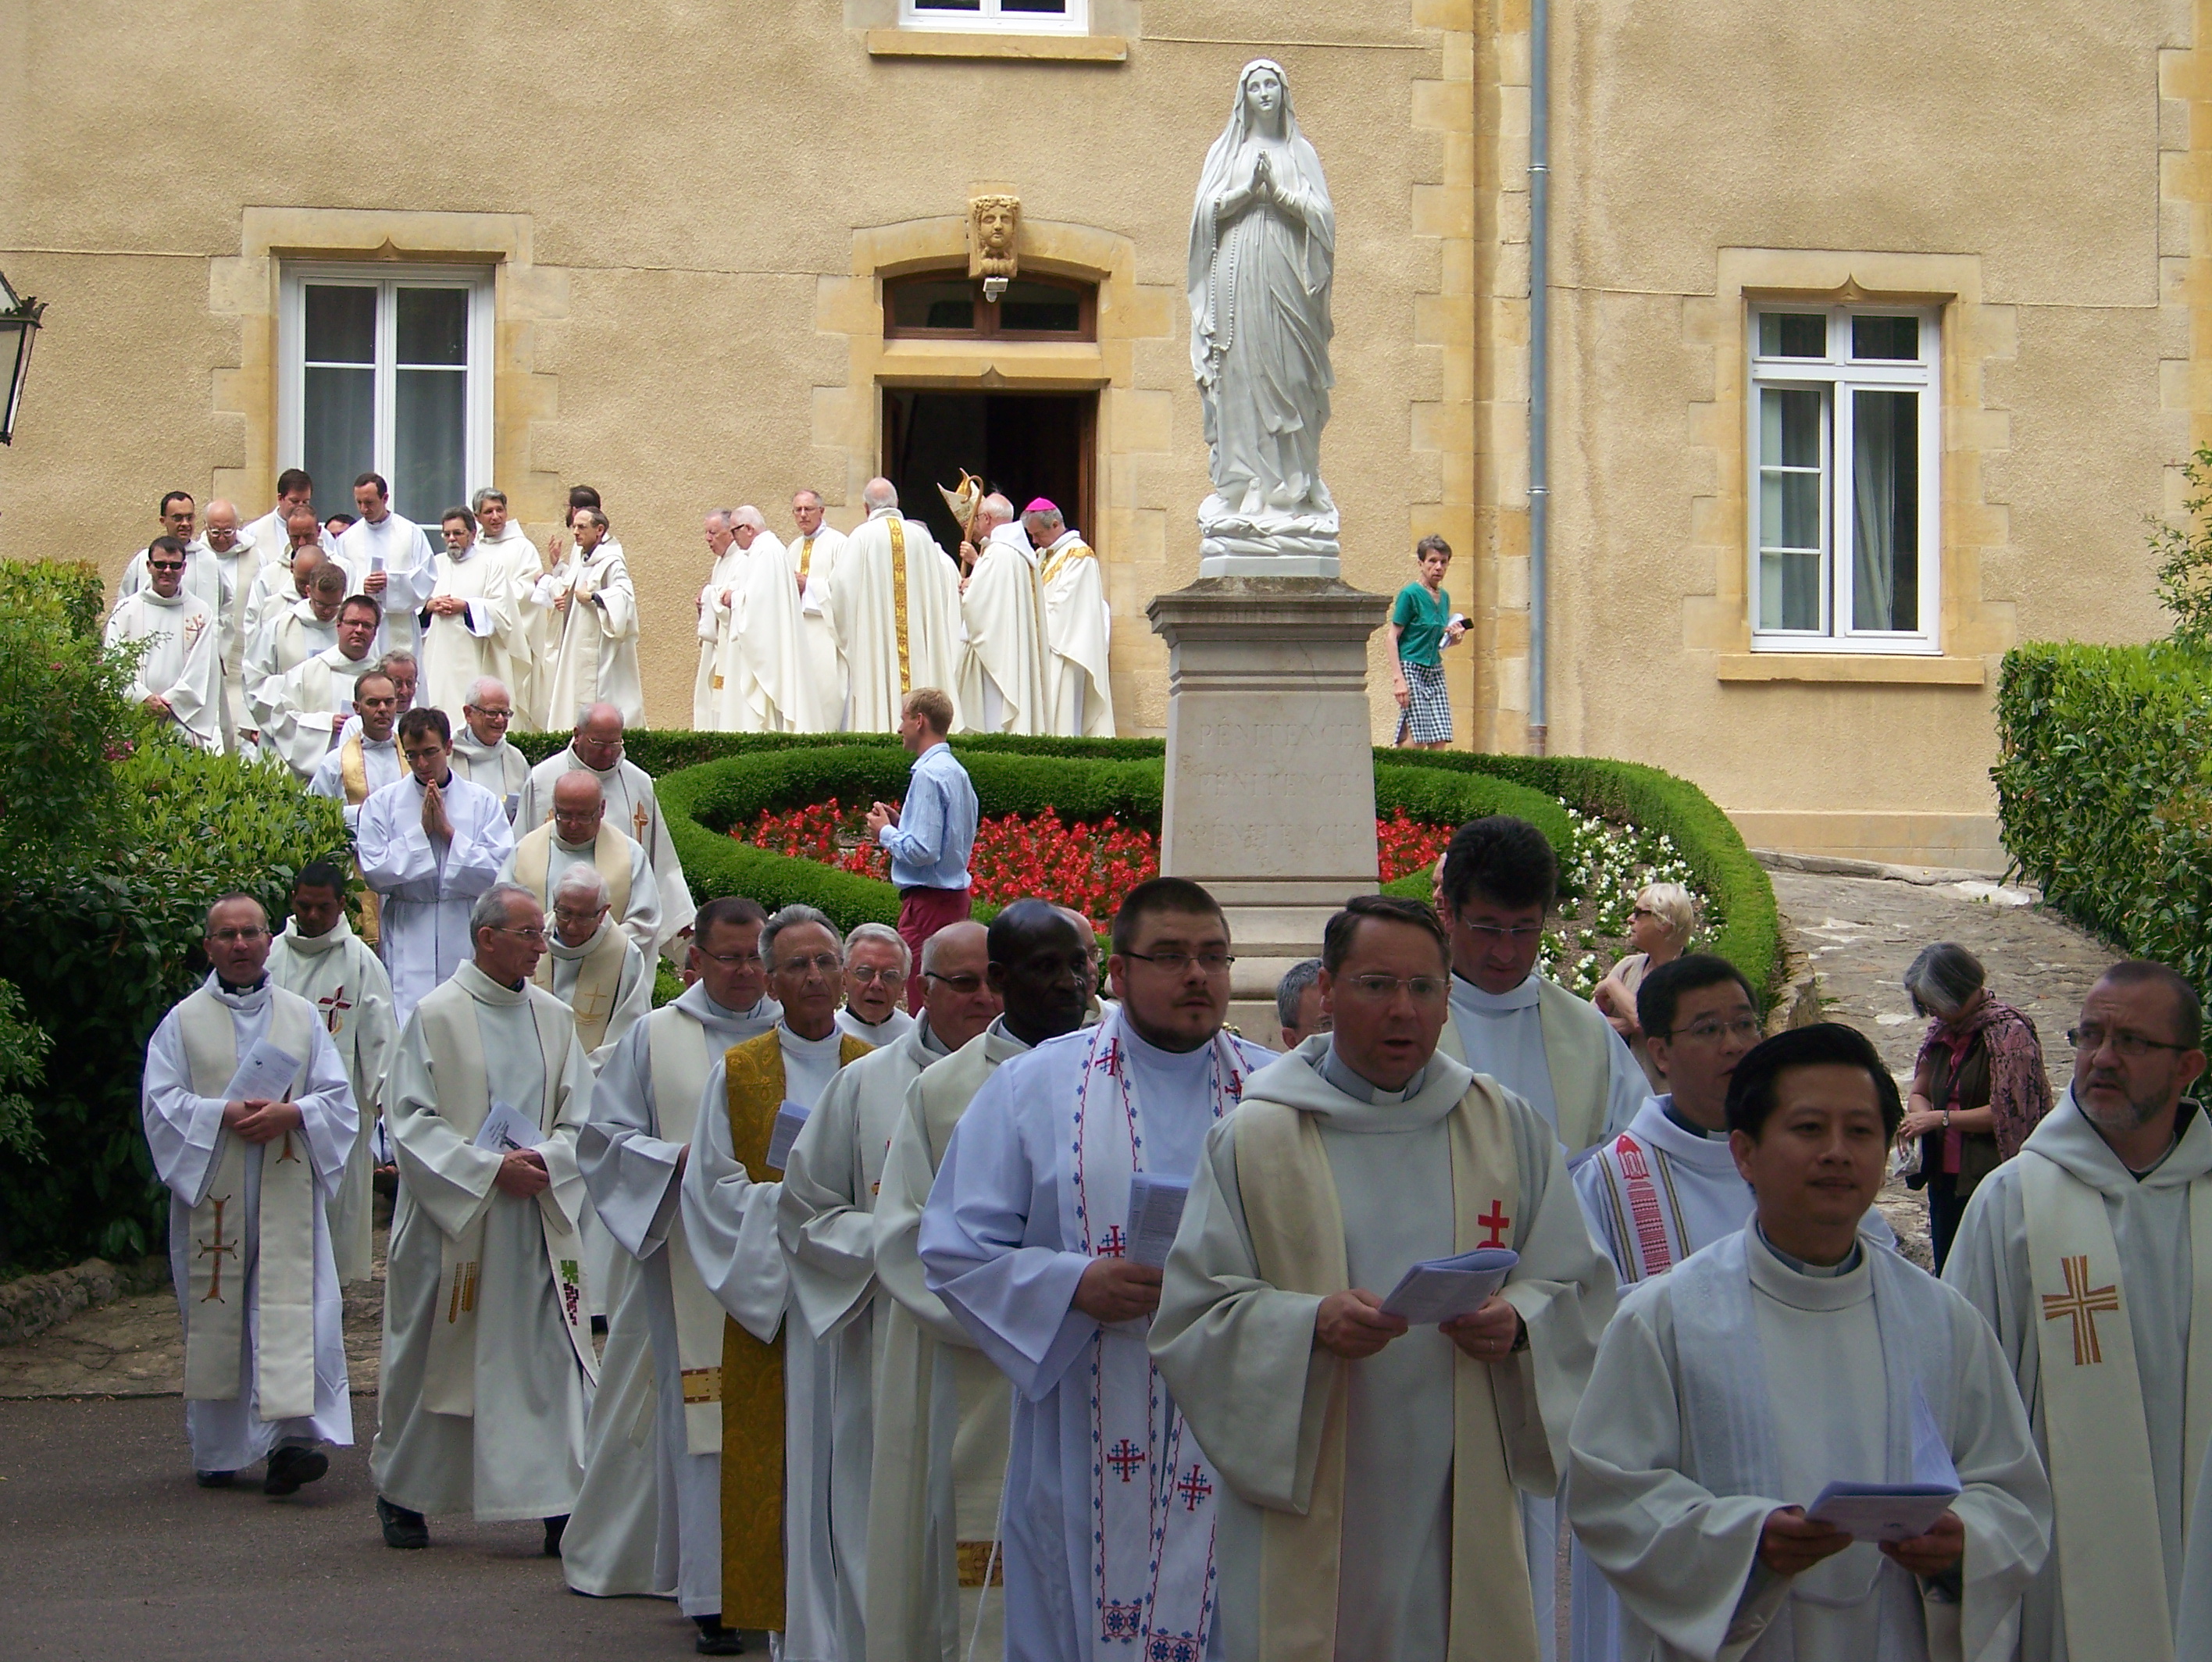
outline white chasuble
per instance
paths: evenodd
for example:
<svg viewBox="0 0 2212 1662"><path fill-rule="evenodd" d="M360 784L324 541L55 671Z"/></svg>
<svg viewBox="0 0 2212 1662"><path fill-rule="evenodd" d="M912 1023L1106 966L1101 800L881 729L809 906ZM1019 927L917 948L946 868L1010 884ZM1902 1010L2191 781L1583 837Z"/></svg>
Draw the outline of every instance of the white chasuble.
<svg viewBox="0 0 2212 1662"><path fill-rule="evenodd" d="M1103 591L1103 568L1094 551L1070 530L1040 553L1038 575L1045 655L1042 665L1048 712L1047 732L1068 737L1114 737L1115 725L1109 666L1111 616Z"/></svg>
<svg viewBox="0 0 2212 1662"><path fill-rule="evenodd" d="M2120 1655L2155 1660L2169 1654L2181 1593L2185 1531L2212 1422L2212 1127L2189 1105L2173 1150L2140 1179L2119 1162L2069 1090L2016 1156L1977 1187L1944 1274L1994 1327L2023 1399L2035 1405L2035 1438L2050 1471L2057 1513L2056 1543L2023 1603L2021 1655L2029 1662Z"/></svg>
<svg viewBox="0 0 2212 1662"><path fill-rule="evenodd" d="M372 1473L380 1495L426 1515L471 1512L483 1522L557 1516L574 1510L593 1376L578 1244L586 1195L575 1158L575 1136L586 1112L591 1075L566 1007L538 988L501 986L468 961L421 1003L402 1033L385 1095L386 1119L402 1180L388 1252L382 1393ZM532 1199L505 1195L493 1183L502 1156L472 1142L494 1100L538 1125L550 1186Z"/></svg>
<svg viewBox="0 0 2212 1662"><path fill-rule="evenodd" d="M1440 1039L1438 1052L1488 1076L1522 1098L1553 1126L1571 1163L1597 1142L1626 1129L1651 1092L1632 1054L1595 1006L1534 973L1521 986L1504 994L1489 994L1455 974L1451 982L1452 1016Z"/></svg>
<svg viewBox="0 0 2212 1662"><path fill-rule="evenodd" d="M516 834L515 849L501 871L500 881L515 883L534 895L550 918L560 882L574 866L590 865L607 886L609 919L651 960L657 956L661 938L659 893L642 845L608 816L592 843L571 844L561 840L552 822Z"/></svg>
<svg viewBox="0 0 2212 1662"><path fill-rule="evenodd" d="M339 1188L328 1206L329 1226L339 1281L345 1284L368 1279L372 1270L372 1129L397 1032L390 980L380 961L342 916L328 934L303 937L291 918L273 941L266 968L276 986L308 1001L329 1035L351 1086L360 1125Z"/></svg>
<svg viewBox="0 0 2212 1662"><path fill-rule="evenodd" d="M694 731L714 731L722 726L719 695L722 687L721 658L728 639L742 617L744 599L742 580L749 555L732 541L719 555L697 598L697 634L701 644L695 680L691 725Z"/></svg>
<svg viewBox="0 0 2212 1662"><path fill-rule="evenodd" d="M421 526L389 511L380 522L358 519L338 537L337 556L348 565L357 591L371 575L381 572L386 583L380 597L385 616L371 653L376 657L394 650L416 651L418 645L417 613L432 591L436 577L431 543Z"/></svg>
<svg viewBox="0 0 2212 1662"><path fill-rule="evenodd" d="M1052 1040L1000 1068L956 1126L922 1218L918 1245L928 1289L940 1297L1015 1386L1003 1526L1008 1656L1074 1662L1137 1655L1202 1655L1212 1623L1213 1523L1218 1483L1144 1348L1149 1319L1105 1328L1073 1307L1077 1283L1093 1259L1125 1253L1129 1179L1137 1171L1187 1179L1199 1163L1206 1135L1271 1054L1224 1034L1192 1052L1164 1052L1138 1037L1118 1007L1098 1027Z"/></svg>
<svg viewBox="0 0 2212 1662"><path fill-rule="evenodd" d="M513 846L513 834L497 798L450 772L441 794L453 835L450 840L434 840L422 826L423 786L410 774L373 793L362 809L356 833L356 855L363 879L380 899L380 949L392 982L396 1015L403 1026L422 998L451 976L472 951L467 921L475 900L492 886Z"/></svg>
<svg viewBox="0 0 2212 1662"><path fill-rule="evenodd" d="M999 1521L1006 1464L1012 1387L939 1298L927 1289L917 1248L922 1214L952 1129L999 1065L1030 1049L1006 1029L1002 1018L959 1051L921 1073L909 1089L890 1137L874 1210L876 1277L889 1299L879 1299L880 1343L870 1483L866 1625L869 1662L902 1662L908 1658L960 1662L974 1643L981 1655L998 1657L1004 1643Z"/></svg>
<svg viewBox="0 0 2212 1662"><path fill-rule="evenodd" d="M463 557L442 551L434 559L431 599L446 597L464 600L466 609L458 615L432 616L422 640L417 705L443 710L453 728L460 729L470 687L481 677L490 676L511 686L513 673L508 645L515 629L520 602L514 591L507 563L498 555L474 544Z"/></svg>
<svg viewBox="0 0 2212 1662"><path fill-rule="evenodd" d="M960 660L958 694L965 726L969 731L1036 733L1047 731L1041 662L1042 641L1038 613L1036 556L1018 524L996 526L977 558L960 599L965 641Z"/></svg>
<svg viewBox="0 0 2212 1662"><path fill-rule="evenodd" d="M842 690L835 651L821 615L805 613L795 562L798 548L786 548L764 534L757 539L738 579L740 590L720 646L717 725L730 731L834 731L842 718ZM824 646L820 654L811 650L817 634Z"/></svg>
<svg viewBox="0 0 2212 1662"><path fill-rule="evenodd" d="M495 746L483 746L464 723L456 725L451 762L453 772L499 798L512 824L522 790L531 771L526 756L503 737ZM518 698L514 707L521 708Z"/></svg>
<svg viewBox="0 0 2212 1662"><path fill-rule="evenodd" d="M543 729L543 718L538 701L539 670L547 618L553 616L534 603L535 586L545 571L540 552L513 519L508 520L498 538L479 537L478 549L501 561L514 602L514 622L504 642L509 662L507 684L517 729Z"/></svg>
<svg viewBox="0 0 2212 1662"><path fill-rule="evenodd" d="M787 546L791 577L800 604L799 630L799 655L795 677L800 687L800 701L788 708L796 731L841 731L848 725L849 701L847 669L827 602L847 539L844 534L825 525L813 537L799 537Z"/></svg>
<svg viewBox="0 0 2212 1662"><path fill-rule="evenodd" d="M225 990L213 975L166 1016L148 1045L141 1108L155 1174L172 1192L168 1248L185 1337L185 1419L196 1470L235 1471L264 1457L279 1442L352 1441L337 1281L326 1214L360 1129L351 1091L337 1055L309 1005L268 982L241 992ZM222 1124L228 1083L239 1063L263 1038L300 1061L287 1095L301 1113L301 1127L268 1144L246 1144Z"/></svg>
<svg viewBox="0 0 2212 1662"><path fill-rule="evenodd" d="M922 1022L896 1041L842 1068L819 1101L787 1156L778 1216L795 1307L805 1326L793 1331L791 1344L811 1343L830 1406L828 1502L819 1521L836 1572L835 1600L839 1656L860 1658L865 1648L866 1570L875 1374L882 1333L877 1319L873 1212L891 1133L911 1083L946 1053Z"/></svg>
<svg viewBox="0 0 2212 1662"><path fill-rule="evenodd" d="M1748 1657L1751 1662L2001 1662L2013 1653L2020 1598L2050 1539L2050 1490L1995 1337L1965 1301L1898 1255L1860 1242L1851 1260L1825 1273L1784 1261L1752 1225L1631 1291L1606 1335L1571 1433L1567 1500L1577 1539L1613 1584L1622 1604L1621 1662ZM1778 1507L1808 1505L1832 1481L1955 1485L1966 1540L1960 1586L1942 1591L1860 1542L1792 1579L1776 1577L1756 1556L1765 1518Z"/></svg>
<svg viewBox="0 0 2212 1662"><path fill-rule="evenodd" d="M565 612L553 611L555 638L550 663L541 671L550 679L546 721L556 729L571 726L590 704L604 701L620 710L626 728L647 725L638 656L639 620L635 592L621 545L609 539L585 555L579 548L538 582L535 604L550 610L564 595L569 603Z"/></svg>
<svg viewBox="0 0 2212 1662"><path fill-rule="evenodd" d="M878 512L848 537L838 554L824 608L847 677L848 726L852 731L896 731L904 695L916 688L936 687L957 701L962 628L957 569L921 522L902 519L894 508Z"/></svg>
<svg viewBox="0 0 2212 1662"><path fill-rule="evenodd" d="M649 774L624 758L605 770L585 767L571 745L532 768L513 815L514 834L518 839L553 818L553 787L562 774L573 770L589 771L601 786L605 804L605 823L618 827L643 846L659 893L658 949L663 956L678 957L679 940L691 925L696 909Z"/></svg>
<svg viewBox="0 0 2212 1662"><path fill-rule="evenodd" d="M108 649L143 642L143 650L124 696L135 704L156 695L167 701L170 710L161 726L192 746L220 753L223 748L221 707L220 620L215 610L187 591L167 599L146 588L119 601L106 622L104 640Z"/></svg>
<svg viewBox="0 0 2212 1662"><path fill-rule="evenodd" d="M1534 1611L1521 1549L1519 1492L1551 1495L1565 1459L1565 1432L1613 1300L1611 1267L1591 1246L1548 1126L1522 1103L1447 1058L1434 1056L1408 1092L1378 1092L1332 1057L1328 1038L1316 1037L1254 1077L1239 1114L1210 1137L1172 1254L1152 1341L1164 1374L1229 1487L1220 1505L1220 1654L1231 1659L1533 1659L1538 1653ZM1345 1363L1314 1345L1315 1315L1323 1296L1350 1286L1388 1289L1415 1261L1500 1245L1522 1255L1503 1294L1526 1324L1527 1348L1497 1364L1468 1358L1435 1326L1415 1328L1371 1358Z"/></svg>
<svg viewBox="0 0 2212 1662"><path fill-rule="evenodd" d="M636 1436L642 1423L653 1452L656 1516L653 1591L675 1589L684 1616L712 1615L721 1610L720 1550L722 1310L702 1282L683 1230L677 1162L691 1140L711 1062L729 1047L769 1030L780 1010L769 999L741 1014L725 1010L695 984L672 1004L641 1020L611 1049L599 1068L590 1119L579 1135L579 1162L599 1216L623 1254L634 1260L650 1341L651 1367L643 1375L646 1400L612 1399L616 1390L635 1391L638 1374L617 1369L612 1329L592 1418Z"/></svg>

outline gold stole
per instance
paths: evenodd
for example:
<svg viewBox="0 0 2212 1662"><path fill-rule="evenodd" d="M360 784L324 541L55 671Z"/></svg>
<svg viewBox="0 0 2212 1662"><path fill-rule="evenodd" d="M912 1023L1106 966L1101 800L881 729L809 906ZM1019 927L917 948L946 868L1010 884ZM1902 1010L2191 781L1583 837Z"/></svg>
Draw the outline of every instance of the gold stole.
<svg viewBox="0 0 2212 1662"><path fill-rule="evenodd" d="M342 744L340 760L341 781L346 804L358 808L369 793L361 734L357 730ZM364 883L360 895L361 922L358 932L363 942L374 949L380 943L380 897ZM362 876L357 858L353 864L356 878Z"/></svg>
<svg viewBox="0 0 2212 1662"><path fill-rule="evenodd" d="M902 517L895 511L887 517L892 552L892 574L895 622L902 697L912 690L909 646L909 614L907 555Z"/></svg>
<svg viewBox="0 0 2212 1662"><path fill-rule="evenodd" d="M1454 1350L1455 1428L1449 1662L1535 1658L1539 1653L1517 1496L1505 1459L1492 1368ZM1340 1204L1317 1121L1283 1104L1248 1097L1233 1120L1238 1186L1261 1277L1281 1290L1326 1295L1349 1286ZM1310 1365L1309 1390L1326 1377L1329 1394L1308 1507L1303 1515L1271 1510L1263 1513L1260 1571L1261 1657L1323 1660L1335 1655L1347 1419L1347 1379L1340 1361L1316 1348ZM1477 1217L1492 1202L1522 1207L1511 1121L1495 1083L1479 1074L1448 1119L1455 1252L1468 1252L1492 1236Z"/></svg>
<svg viewBox="0 0 2212 1662"><path fill-rule="evenodd" d="M801 539L799 545L799 556L798 567L798 579L802 590L809 577L811 550L815 537L810 537Z"/></svg>
<svg viewBox="0 0 2212 1662"><path fill-rule="evenodd" d="M783 1497L785 1481L785 1327L772 1342L761 1342L733 1318L725 1317L722 1368L722 1450L720 1503L722 1533L722 1612L726 1626L782 1632L786 1621ZM726 1052L726 1097L734 1157L753 1183L781 1183L783 1171L767 1163L767 1151L787 1086L778 1032L773 1029ZM840 1069L868 1052L869 1046L848 1036L840 1044Z"/></svg>
<svg viewBox="0 0 2212 1662"><path fill-rule="evenodd" d="M315 1350L313 1326L315 1181L304 1134L291 1131L281 1141L262 1144L258 1216L257 1334L254 1363L258 1416L264 1422L311 1416L315 1405ZM240 1355L249 1268L243 1252L246 1144L227 1128L218 1131L214 1173L204 1198L190 1212L185 1395L188 1400L233 1401L241 1393ZM211 1097L225 1092L240 1061L231 1012L204 986L186 998L179 1010L179 1030L195 1093ZM315 1018L306 1002L272 986L268 1040L301 1061L284 1097L289 1101L304 1082Z"/></svg>
<svg viewBox="0 0 2212 1662"><path fill-rule="evenodd" d="M1073 561L1087 558L1095 558L1095 552L1085 544L1078 542L1070 544L1051 558L1040 574L1040 585L1048 585L1060 572Z"/></svg>
<svg viewBox="0 0 2212 1662"><path fill-rule="evenodd" d="M632 872L625 834L602 821L592 850L592 865L607 886L610 916L618 925L625 920L632 895ZM550 821L518 840L514 858L514 881L544 900L546 909L550 910L552 896L548 888L551 849L555 831Z"/></svg>

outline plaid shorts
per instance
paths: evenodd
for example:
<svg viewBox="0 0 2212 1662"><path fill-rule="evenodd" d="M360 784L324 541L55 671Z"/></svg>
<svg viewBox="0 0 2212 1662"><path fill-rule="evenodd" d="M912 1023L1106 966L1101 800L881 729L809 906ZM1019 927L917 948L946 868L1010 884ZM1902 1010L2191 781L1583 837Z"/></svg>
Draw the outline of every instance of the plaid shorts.
<svg viewBox="0 0 2212 1662"><path fill-rule="evenodd" d="M1409 737L1415 744L1449 743L1453 737L1452 717L1442 667L1401 661L1401 669L1411 693L1409 705L1402 711L1395 742L1402 744Z"/></svg>

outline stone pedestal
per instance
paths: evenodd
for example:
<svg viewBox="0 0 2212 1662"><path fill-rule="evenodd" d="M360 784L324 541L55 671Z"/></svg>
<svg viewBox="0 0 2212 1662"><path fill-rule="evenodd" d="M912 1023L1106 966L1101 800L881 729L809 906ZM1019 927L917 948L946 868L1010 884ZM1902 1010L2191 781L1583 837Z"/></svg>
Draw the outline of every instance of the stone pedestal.
<svg viewBox="0 0 2212 1662"><path fill-rule="evenodd" d="M1385 622L1389 601L1326 577L1212 576L1152 600L1146 614L1170 649L1170 679L1161 870L1204 884L1228 913L1236 955L1231 1020L1249 1039L1278 1043L1273 992L1281 974L1297 960L1318 955L1326 919L1352 895L1376 890L1377 867L1367 651L1368 637Z"/></svg>

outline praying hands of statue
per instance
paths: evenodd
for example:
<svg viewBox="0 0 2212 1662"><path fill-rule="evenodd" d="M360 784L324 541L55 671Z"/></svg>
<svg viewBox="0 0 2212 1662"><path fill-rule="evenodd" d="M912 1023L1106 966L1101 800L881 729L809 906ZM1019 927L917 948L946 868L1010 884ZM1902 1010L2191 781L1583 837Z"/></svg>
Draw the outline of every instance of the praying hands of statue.
<svg viewBox="0 0 2212 1662"><path fill-rule="evenodd" d="M1494 1295L1474 1313L1439 1325L1440 1331L1471 1358L1487 1362L1502 1362L1525 1343L1526 1329L1518 1311L1500 1295Z"/></svg>
<svg viewBox="0 0 2212 1662"><path fill-rule="evenodd" d="M1758 1551L1759 1560L1772 1573L1788 1579L1800 1574L1854 1544L1851 1535L1828 1524L1808 1519L1802 1507L1792 1506L1771 1512L1763 1524ZM1962 1530L1954 1556L1964 1547ZM1920 1542L1899 1544L1918 1547ZM1956 1519L1945 1515L1955 1526Z"/></svg>
<svg viewBox="0 0 2212 1662"><path fill-rule="evenodd" d="M1947 1511L1926 1534L1904 1541L1879 1543L1881 1552L1915 1575L1930 1579L1951 1570L1962 1561L1965 1541L1963 1521L1954 1513Z"/></svg>
<svg viewBox="0 0 2212 1662"><path fill-rule="evenodd" d="M541 1156L535 1149L511 1149L505 1153L494 1176L495 1186L503 1195L525 1199L532 1198L550 1187L550 1179Z"/></svg>
<svg viewBox="0 0 2212 1662"><path fill-rule="evenodd" d="M222 1124L243 1140L256 1144L265 1144L303 1125L302 1112L293 1103L272 1101L264 1099L227 1101L222 1114Z"/></svg>
<svg viewBox="0 0 2212 1662"><path fill-rule="evenodd" d="M1365 1289L1352 1289L1326 1296L1317 1308L1315 1329L1316 1345L1346 1360L1359 1360L1374 1355L1409 1330L1407 1318L1382 1311L1381 1297Z"/></svg>
<svg viewBox="0 0 2212 1662"><path fill-rule="evenodd" d="M449 841L453 839L453 832L440 786L433 784L424 786L422 816L422 824L426 834L434 840Z"/></svg>
<svg viewBox="0 0 2212 1662"><path fill-rule="evenodd" d="M866 829L871 836L879 838L881 832L887 827L899 824L900 810L879 801L873 803L866 817Z"/></svg>
<svg viewBox="0 0 2212 1662"><path fill-rule="evenodd" d="M1082 1274L1072 1301L1074 1308L1103 1325L1128 1321L1154 1313L1158 1305L1164 1277L1160 1268L1133 1263L1119 1257L1094 1258Z"/></svg>

